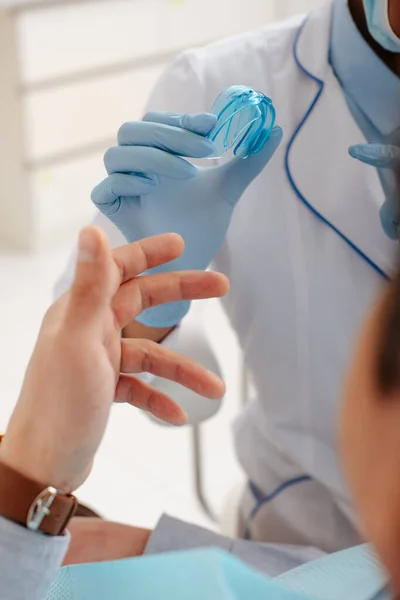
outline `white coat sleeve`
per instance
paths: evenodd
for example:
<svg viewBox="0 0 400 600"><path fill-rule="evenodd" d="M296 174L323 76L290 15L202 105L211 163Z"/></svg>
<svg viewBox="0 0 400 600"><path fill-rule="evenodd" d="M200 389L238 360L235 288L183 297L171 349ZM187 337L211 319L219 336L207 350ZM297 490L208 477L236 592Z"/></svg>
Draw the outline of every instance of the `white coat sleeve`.
<svg viewBox="0 0 400 600"><path fill-rule="evenodd" d="M188 112L202 112L206 110L203 88L200 77L196 70L193 53L185 53L176 59L163 74L156 85L148 103L147 111ZM169 347L203 364L206 368L219 374L219 365L205 333L204 328L199 323L198 311L194 310L192 315L185 318L181 326L173 331L163 342L164 347ZM142 374L141 378L169 395L181 406L187 411L190 424L197 423L209 418L216 413L221 403L207 400L174 383L153 377L148 374ZM115 225L106 217L98 212L94 220L93 224L101 228L107 235L110 247L115 248L126 243L124 237ZM73 280L76 260L76 249L75 247L65 270L55 285L55 298L59 297L68 290Z"/></svg>
<svg viewBox="0 0 400 600"><path fill-rule="evenodd" d="M68 548L69 540L69 535L54 537L47 536L31 532L12 522L0 517L0 600L43 600L61 565Z"/></svg>

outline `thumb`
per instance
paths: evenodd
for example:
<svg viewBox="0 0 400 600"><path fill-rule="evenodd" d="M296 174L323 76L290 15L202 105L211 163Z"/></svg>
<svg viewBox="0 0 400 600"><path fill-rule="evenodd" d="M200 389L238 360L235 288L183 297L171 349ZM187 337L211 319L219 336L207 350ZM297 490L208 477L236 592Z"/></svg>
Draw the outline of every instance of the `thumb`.
<svg viewBox="0 0 400 600"><path fill-rule="evenodd" d="M76 324L86 324L98 316L99 311L111 302L113 291L113 269L112 256L105 235L98 228L91 226L82 230L79 237L76 267L74 280L70 291L69 306L69 318Z"/></svg>
<svg viewBox="0 0 400 600"><path fill-rule="evenodd" d="M273 128L265 144L260 151L244 159L236 157L227 163L217 167L219 174L224 182L224 190L230 202L234 204L239 200L247 188L252 182L262 171L268 163L281 143L283 135L283 129L278 126Z"/></svg>
<svg viewBox="0 0 400 600"><path fill-rule="evenodd" d="M349 152L350 156L367 164L380 168L394 168L400 166L400 147L389 145L374 143L369 144L360 144L354 145L349 148Z"/></svg>

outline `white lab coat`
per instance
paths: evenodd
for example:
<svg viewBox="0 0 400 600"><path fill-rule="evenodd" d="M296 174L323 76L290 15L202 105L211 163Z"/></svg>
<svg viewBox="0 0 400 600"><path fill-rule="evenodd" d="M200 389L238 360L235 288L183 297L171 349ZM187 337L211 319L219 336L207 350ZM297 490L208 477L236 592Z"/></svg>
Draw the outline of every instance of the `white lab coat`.
<svg viewBox="0 0 400 600"><path fill-rule="evenodd" d="M238 83L261 90L273 99L284 134L284 144L238 204L225 243L214 264L230 278L232 289L223 306L238 337L256 390L256 397L245 411L236 427L237 454L248 476L265 497L283 485L284 489L273 499L259 503L248 491L241 515L246 520L253 511L250 530L252 539L310 544L331 552L356 542L355 523L346 487L342 480L336 446L336 423L344 376L359 327L386 279L367 261L372 261L380 269L389 273L394 266L397 245L385 237L377 214L384 198L377 171L348 157L348 146L365 141L346 104L345 98L328 62L332 5L328 4L309 15L186 53L175 61L159 81L149 105L151 109L185 112L208 111L221 90ZM115 246L124 242L121 236L102 215L97 219ZM305 474L313 479L284 487L285 483ZM71 271L64 278L63 288L71 280ZM339 231L365 256L344 240ZM321 214L328 224L317 217L313 210Z"/></svg>

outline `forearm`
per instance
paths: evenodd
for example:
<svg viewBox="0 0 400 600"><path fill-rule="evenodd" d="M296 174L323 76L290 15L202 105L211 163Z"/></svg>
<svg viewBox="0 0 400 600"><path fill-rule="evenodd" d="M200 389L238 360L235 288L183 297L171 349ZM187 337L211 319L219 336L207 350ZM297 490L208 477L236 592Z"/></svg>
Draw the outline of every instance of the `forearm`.
<svg viewBox="0 0 400 600"><path fill-rule="evenodd" d="M10 600L43 600L51 584L54 579L67 551L69 542L69 535L57 537L51 537L31 532L16 524L0 517L0 598Z"/></svg>

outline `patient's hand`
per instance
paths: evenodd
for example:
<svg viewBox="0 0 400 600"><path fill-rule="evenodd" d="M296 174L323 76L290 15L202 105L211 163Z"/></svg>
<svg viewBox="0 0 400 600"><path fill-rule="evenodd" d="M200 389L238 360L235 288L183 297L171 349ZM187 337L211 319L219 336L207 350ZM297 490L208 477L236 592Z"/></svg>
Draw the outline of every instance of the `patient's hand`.
<svg viewBox="0 0 400 600"><path fill-rule="evenodd" d="M138 556L142 555L144 551L151 533L148 529L138 528L94 518L74 518L69 525L69 529L71 536L71 541L68 552L64 561L64 565L109 561Z"/></svg>
<svg viewBox="0 0 400 600"><path fill-rule="evenodd" d="M67 493L79 488L90 472L94 456L103 437L113 402L124 402L145 410L175 425L183 425L187 418L183 410L164 394L131 375L145 371L175 381L209 398L221 399L225 390L223 383L198 364L149 340L121 340L121 330L144 309L164 303L224 295L228 290L228 282L224 276L209 272L176 272L138 276L145 271L176 258L183 253L183 238L171 234L152 237L111 251L103 234L95 228L88 228L81 234L75 279L70 291L50 308L44 320L19 399L0 450L0 459L16 470L45 486L50 485Z"/></svg>

